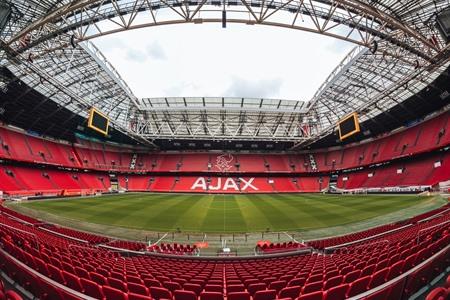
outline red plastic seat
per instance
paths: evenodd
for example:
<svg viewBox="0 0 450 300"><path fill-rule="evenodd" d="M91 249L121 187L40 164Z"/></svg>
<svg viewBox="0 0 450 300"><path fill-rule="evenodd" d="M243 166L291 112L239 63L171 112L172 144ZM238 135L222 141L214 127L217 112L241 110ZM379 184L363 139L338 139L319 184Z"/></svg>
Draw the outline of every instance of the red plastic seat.
<svg viewBox="0 0 450 300"><path fill-rule="evenodd" d="M273 289L277 291L277 293L282 289L285 287L286 287L287 283L285 280L278 280L280 281L275 281L271 283L270 284L268 288L269 289Z"/></svg>
<svg viewBox="0 0 450 300"><path fill-rule="evenodd" d="M37 271L45 276L49 277L49 272L47 266L47 264L43 260L36 257L34 259L36 268L36 272Z"/></svg>
<svg viewBox="0 0 450 300"><path fill-rule="evenodd" d="M250 300L251 298L250 294L247 292L233 292L228 294L227 295L227 300Z"/></svg>
<svg viewBox="0 0 450 300"><path fill-rule="evenodd" d="M323 292L321 291L317 291L315 292L299 295L301 296L296 299L298 300L322 300L323 298Z"/></svg>
<svg viewBox="0 0 450 300"><path fill-rule="evenodd" d="M12 290L8 290L8 292L7 290L5 296L7 300L23 300L23 299L19 294Z"/></svg>
<svg viewBox="0 0 450 300"><path fill-rule="evenodd" d="M62 284L65 284L64 277L63 279L62 273L60 269L48 263L47 268L49 271L50 278Z"/></svg>
<svg viewBox="0 0 450 300"><path fill-rule="evenodd" d="M184 291L185 290L194 292L197 296L199 296L202 290L202 287L200 285L196 284L189 283L185 283L183 286Z"/></svg>
<svg viewBox="0 0 450 300"><path fill-rule="evenodd" d="M66 283L66 286L70 288L79 292L82 292L83 290L81 285L80 280L77 276L72 274L65 271L62 271L62 274Z"/></svg>
<svg viewBox="0 0 450 300"><path fill-rule="evenodd" d="M102 290L104 295L106 299L117 300L127 300L127 294L126 294L122 291L109 286L103 286Z"/></svg>
<svg viewBox="0 0 450 300"><path fill-rule="evenodd" d="M63 294L62 296L61 291L52 284L42 279L38 278L38 284L40 288L39 298L44 300L65 300Z"/></svg>
<svg viewBox="0 0 450 300"><path fill-rule="evenodd" d="M144 283L147 288L154 287L161 287L161 283L157 280L155 279L145 278L144 281Z"/></svg>
<svg viewBox="0 0 450 300"><path fill-rule="evenodd" d="M6 296L4 292L4 290L0 290L0 300L6 300Z"/></svg>
<svg viewBox="0 0 450 300"><path fill-rule="evenodd" d="M224 300L223 293L217 292L209 292L205 291L200 294L200 300Z"/></svg>
<svg viewBox="0 0 450 300"><path fill-rule="evenodd" d="M116 289L118 289L126 293L128 292L127 286L122 280L110 277L107 279L109 286L110 286Z"/></svg>
<svg viewBox="0 0 450 300"><path fill-rule="evenodd" d="M149 291L147 287L141 284L134 283L132 282L128 282L127 284L128 292L130 293L139 294L147 296L149 296Z"/></svg>
<svg viewBox="0 0 450 300"><path fill-rule="evenodd" d="M187 283L187 280L183 278L173 278L172 280L173 282L177 282L178 283L182 286L186 283Z"/></svg>
<svg viewBox="0 0 450 300"><path fill-rule="evenodd" d="M176 282L169 281L165 281L164 283L163 281L163 287L164 287L169 290L173 293L176 290L182 290L182 288L180 284Z"/></svg>
<svg viewBox="0 0 450 300"><path fill-rule="evenodd" d="M201 285L202 290L205 284L205 280L199 279L191 279L189 282L189 283Z"/></svg>
<svg viewBox="0 0 450 300"><path fill-rule="evenodd" d="M311 283L321 281L323 281L323 274L316 274L318 275L314 275L310 276L307 280L307 283Z"/></svg>
<svg viewBox="0 0 450 300"><path fill-rule="evenodd" d="M350 284L350 285L347 292L347 297L351 297L364 292L367 291L367 287L369 283L371 276L367 276L360 278Z"/></svg>
<svg viewBox="0 0 450 300"><path fill-rule="evenodd" d="M135 276L131 276L127 275L126 278L126 282L129 283L143 284L143 280L139 277Z"/></svg>
<svg viewBox="0 0 450 300"><path fill-rule="evenodd" d="M253 278L252 279L248 279L244 280L244 284L247 289L249 288L247 287L251 284L259 283L261 282L257 279Z"/></svg>
<svg viewBox="0 0 450 300"><path fill-rule="evenodd" d="M341 284L343 280L343 276L341 275L337 275L339 276L332 277L328 279L325 283L323 287L323 290L327 290L333 287L337 286Z"/></svg>
<svg viewBox="0 0 450 300"><path fill-rule="evenodd" d="M342 268L340 272L340 274L344 276L345 275L352 271L353 271L353 266L347 266L343 268Z"/></svg>
<svg viewBox="0 0 450 300"><path fill-rule="evenodd" d="M322 281L318 282L315 282L307 284L302 288L302 294L307 294L318 291L322 289L323 283Z"/></svg>
<svg viewBox="0 0 450 300"><path fill-rule="evenodd" d="M386 277L389 271L389 268L385 268L383 269L378 271L373 274L369 283L368 288L371 289L384 283L385 281L386 283Z"/></svg>
<svg viewBox="0 0 450 300"><path fill-rule="evenodd" d="M385 259L380 261L376 264L375 271L376 272L385 268L388 266L388 259Z"/></svg>
<svg viewBox="0 0 450 300"><path fill-rule="evenodd" d="M360 277L364 277L370 275L372 275L375 269L375 264L373 264L366 266L361 272Z"/></svg>
<svg viewBox="0 0 450 300"><path fill-rule="evenodd" d="M443 287L440 287L433 289L427 296L425 300L439 300L443 299L445 300L449 294L447 290Z"/></svg>
<svg viewBox="0 0 450 300"><path fill-rule="evenodd" d="M360 277L361 271L362 270L355 270L345 275L343 281L345 283L351 283L353 282Z"/></svg>
<svg viewBox="0 0 450 300"><path fill-rule="evenodd" d="M255 293L253 296L253 300L275 300L277 295L276 290L260 290L256 292Z"/></svg>
<svg viewBox="0 0 450 300"><path fill-rule="evenodd" d="M266 284L262 283L253 283L255 284L250 284L247 288L247 289L251 296L255 296L253 295L258 291L265 290L266 288Z"/></svg>
<svg viewBox="0 0 450 300"><path fill-rule="evenodd" d="M405 261L401 260L395 263L390 267L389 268L388 275L387 273L386 280L388 281L394 278L399 276L402 272L403 264L404 262Z"/></svg>
<svg viewBox="0 0 450 300"><path fill-rule="evenodd" d="M245 286L242 284L236 284L234 285L228 285L227 288L227 294L229 293L244 292L245 290Z"/></svg>
<svg viewBox="0 0 450 300"><path fill-rule="evenodd" d="M150 293L151 297L157 300L162 299L172 299L172 293L167 289L163 287L156 287L154 286L149 288Z"/></svg>
<svg viewBox="0 0 450 300"><path fill-rule="evenodd" d="M304 277L300 277L302 278L295 278L289 281L288 286L303 286L306 281L306 278Z"/></svg>
<svg viewBox="0 0 450 300"><path fill-rule="evenodd" d="M223 287L221 285L211 284L206 284L204 288L205 291L212 292L218 292L222 293L223 291Z"/></svg>
<svg viewBox="0 0 450 300"><path fill-rule="evenodd" d="M334 300L345 299L345 296L348 289L349 284L342 284L331 288L324 292L324 300Z"/></svg>
<svg viewBox="0 0 450 300"><path fill-rule="evenodd" d="M80 282L81 283L84 293L87 295L97 299L101 299L104 297L103 294L101 287L95 282L81 277Z"/></svg>
<svg viewBox="0 0 450 300"><path fill-rule="evenodd" d="M70 264L66 262L63 262L62 265L62 270L66 271L73 274L74 272L75 274L75 270L74 267Z"/></svg>
<svg viewBox="0 0 450 300"><path fill-rule="evenodd" d="M174 296L174 299L177 300L197 300L197 295L192 291L181 290L177 290L173 292Z"/></svg>
<svg viewBox="0 0 450 300"><path fill-rule="evenodd" d="M76 268L75 266L75 274L80 278L90 279L90 277L88 271L85 269L77 266Z"/></svg>
<svg viewBox="0 0 450 300"><path fill-rule="evenodd" d="M409 270L415 266L415 262L417 257L417 253L411 255L406 258L405 257L404 263L402 267L402 273L403 273Z"/></svg>
<svg viewBox="0 0 450 300"><path fill-rule="evenodd" d="M279 298L288 298L295 299L299 296L301 289L301 287L299 286L291 286L289 287L284 288L279 292L278 297Z"/></svg>
<svg viewBox="0 0 450 300"><path fill-rule="evenodd" d="M128 300L151 300L153 299L149 296L147 296L139 294L131 293L129 293L127 294Z"/></svg>
<svg viewBox="0 0 450 300"><path fill-rule="evenodd" d="M97 268L96 271L96 273L98 273L106 277L106 278L110 276L110 272L108 270L101 268Z"/></svg>
<svg viewBox="0 0 450 300"><path fill-rule="evenodd" d="M333 270L331 271L327 271L325 275L324 279L327 280L331 278L339 275L339 271L337 270Z"/></svg>
<svg viewBox="0 0 450 300"><path fill-rule="evenodd" d="M107 283L107 278L102 275L98 273L94 272L89 272L90 279L100 285L106 285Z"/></svg>

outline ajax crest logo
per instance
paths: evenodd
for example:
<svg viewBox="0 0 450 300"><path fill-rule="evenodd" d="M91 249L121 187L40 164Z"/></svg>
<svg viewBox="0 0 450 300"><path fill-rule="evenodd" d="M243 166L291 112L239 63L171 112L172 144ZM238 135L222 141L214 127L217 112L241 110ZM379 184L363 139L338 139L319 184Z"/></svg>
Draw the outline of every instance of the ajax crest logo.
<svg viewBox="0 0 450 300"><path fill-rule="evenodd" d="M232 168L232 164L231 164L234 159L233 155L229 154L223 154L216 157L216 163L215 165L219 171L223 172L227 172Z"/></svg>

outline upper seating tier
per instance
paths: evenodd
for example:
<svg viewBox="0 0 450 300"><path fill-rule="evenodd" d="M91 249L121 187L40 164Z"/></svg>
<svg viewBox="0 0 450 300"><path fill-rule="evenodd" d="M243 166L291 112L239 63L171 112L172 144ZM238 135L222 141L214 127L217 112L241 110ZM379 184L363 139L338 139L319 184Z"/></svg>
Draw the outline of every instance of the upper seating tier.
<svg viewBox="0 0 450 300"><path fill-rule="evenodd" d="M30 135L4 127L0 127L0 158L22 161L61 165L61 166L99 170L166 172L253 173L290 173L323 172L353 168L392 160L394 158L410 156L444 147L450 143L450 112L446 111L438 116L395 133L378 138L372 141L347 146L336 149L322 149L310 153L288 154L199 153L149 153L140 148L112 146L83 140L79 140L78 144L70 145L66 143L60 143Z"/></svg>

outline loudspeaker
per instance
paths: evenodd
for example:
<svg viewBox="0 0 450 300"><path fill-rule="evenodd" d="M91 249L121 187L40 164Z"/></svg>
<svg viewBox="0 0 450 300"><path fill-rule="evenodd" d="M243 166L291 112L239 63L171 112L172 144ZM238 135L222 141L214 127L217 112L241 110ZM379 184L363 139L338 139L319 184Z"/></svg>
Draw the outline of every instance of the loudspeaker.
<svg viewBox="0 0 450 300"><path fill-rule="evenodd" d="M436 26L441 34L444 40L448 43L450 42L450 8L448 8L437 15L436 20Z"/></svg>
<svg viewBox="0 0 450 300"><path fill-rule="evenodd" d="M5 27L11 16L11 7L8 3L2 2L0 2L0 34L2 33Z"/></svg>

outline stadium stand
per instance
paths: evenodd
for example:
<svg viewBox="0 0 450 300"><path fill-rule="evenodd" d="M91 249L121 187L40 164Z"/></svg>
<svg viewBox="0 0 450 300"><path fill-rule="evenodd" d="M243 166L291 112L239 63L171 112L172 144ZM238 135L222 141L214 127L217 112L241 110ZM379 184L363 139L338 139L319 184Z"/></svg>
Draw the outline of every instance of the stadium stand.
<svg viewBox="0 0 450 300"><path fill-rule="evenodd" d="M136 241L119 240L45 223L0 206L0 269L27 291L41 299L78 299L87 295L99 299L235 299L341 299L367 293L366 299L399 299L411 296L449 266L450 242L450 212L449 205L398 223L384 225L359 232L302 243L258 244L255 250L262 258L255 260L212 260L193 258L198 252L196 245L170 244L165 243L149 245ZM274 154L167 152L149 153L139 148L105 144L80 139L74 144L35 136L15 128L0 127L0 191L11 197L37 197L87 195L112 191L113 184L110 173L115 173L119 189L130 191L231 193L294 193L327 191L331 181L331 174L337 174L336 188L343 191L415 187L430 188L450 178L450 155L445 147L450 144L449 111L438 116L388 135L341 147L286 154ZM444 286L430 292L429 299L437 299L448 292ZM3 292L7 299L18 299L11 291ZM386 283L386 288L370 291Z"/></svg>
<svg viewBox="0 0 450 300"><path fill-rule="evenodd" d="M21 167L9 165L4 165L0 167L0 190L9 195L22 196L34 196L39 195L43 196L58 195L80 195L93 194L100 191L107 191L110 186L109 177L107 174L74 172L46 169L41 169L26 167Z"/></svg>
<svg viewBox="0 0 450 300"><path fill-rule="evenodd" d="M126 241L118 240L114 240L116 241L112 241L105 244L107 246L115 248L124 249L135 251L140 251L145 249L146 248L146 244L140 242Z"/></svg>
<svg viewBox="0 0 450 300"><path fill-rule="evenodd" d="M48 224L41 227L41 228L50 232L58 233L59 234L66 237L71 237L78 240L83 241L90 244L95 244L106 243L110 240L109 239L105 237L101 237L96 235L71 229Z"/></svg>
<svg viewBox="0 0 450 300"><path fill-rule="evenodd" d="M413 294L443 270L450 263L450 211L442 208L416 217L411 225L386 234L381 237L372 232L373 238L367 241L336 249L333 255L320 255L316 253L246 260L173 259L160 256L122 256L105 248L87 245L67 236L44 230L48 225L35 227L19 220L29 219L17 213L15 218L7 214L0 215L0 240L2 244L0 251L0 268L12 279L34 295L44 299L74 299L82 293L98 299L162 299L179 299L188 295L193 299L243 298L264 299L284 298L299 299L342 299L365 293L387 282L393 283L377 293L385 295L387 299L399 299ZM189 249L187 245L160 245L160 248ZM74 237L74 231L63 231ZM397 287L405 283L404 291Z"/></svg>
<svg viewBox="0 0 450 300"><path fill-rule="evenodd" d="M394 232L401 229L406 229L412 225L419 223L424 220L438 216L450 210L450 204L449 204L429 212L418 215L408 220L400 222L389 224L384 225L372 228L367 230L330 238L325 238L320 240L312 241L307 242L307 245L317 249L324 249L328 247L333 247L339 245L346 245L351 244L355 242L361 241L365 241L375 236L382 236L386 234Z"/></svg>
<svg viewBox="0 0 450 300"><path fill-rule="evenodd" d="M313 152L303 153L296 155L266 155L244 154L235 153L230 155L202 153L166 153L150 154L136 148L114 146L87 141L79 139L77 144L69 145L65 142L58 142L29 135L16 129L0 127L0 157L17 161L30 162L96 170L111 170L135 172L151 171L156 173L167 172L201 172L274 173L289 173L328 172L335 170L342 170L382 163L431 151L444 147L450 143L449 112L447 111L435 117L389 135L343 147L317 150ZM217 168L218 159L227 162L228 170L221 170ZM312 170L310 164L310 155L312 155L317 165L317 170ZM131 169L131 159L136 154L137 164Z"/></svg>
<svg viewBox="0 0 450 300"><path fill-rule="evenodd" d="M363 188L374 188L402 186L416 186L427 185L432 186L442 181L448 180L448 174L450 174L450 153L435 153L419 160L409 160L405 162L397 162L387 165L349 173L344 173L339 176L337 187L343 189L349 190Z"/></svg>
<svg viewBox="0 0 450 300"><path fill-rule="evenodd" d="M182 255L191 255L195 253L197 248L195 245L192 246L188 244L187 245L179 244L168 244L162 243L159 245L152 245L148 247L147 246L147 251L152 252L169 254Z"/></svg>
<svg viewBox="0 0 450 300"><path fill-rule="evenodd" d="M234 193L273 192L319 192L327 189L330 181L329 171L345 170L338 176L336 187L341 190L351 190L416 186L417 187L433 186L440 182L447 180L450 172L450 155L444 151L430 151L449 144L450 136L447 132L449 113L447 112L410 128L375 140L336 150L324 149L330 151L293 155L218 154L192 153L165 153L151 154L137 153L132 149L80 140L79 144L70 145L28 135L15 129L0 128L0 139L2 143L0 156L9 161L0 166L0 190L8 195L22 196L82 195L109 191L111 187L110 178L105 170L129 173L118 175L118 183L120 188L131 191ZM88 172L50 169L49 164L53 166L75 168L92 169ZM196 177L186 173L198 172L205 175ZM311 159L315 162L317 170L310 169ZM346 171L365 166L362 170L350 172ZM131 174L136 171L141 173L146 171L151 174ZM131 165L132 156L138 164ZM19 167L16 162L27 162ZM230 176L217 176L227 172ZM258 174L254 178L246 174ZM424 138L425 143L416 141ZM249 186L244 183L253 180ZM320 171L321 175L313 174Z"/></svg>
<svg viewBox="0 0 450 300"><path fill-rule="evenodd" d="M304 244L290 241L290 242L279 243L273 244L275 243L268 243L264 242L262 243L258 243L256 247L256 251L263 254L276 253L290 252L305 248L306 247Z"/></svg>

